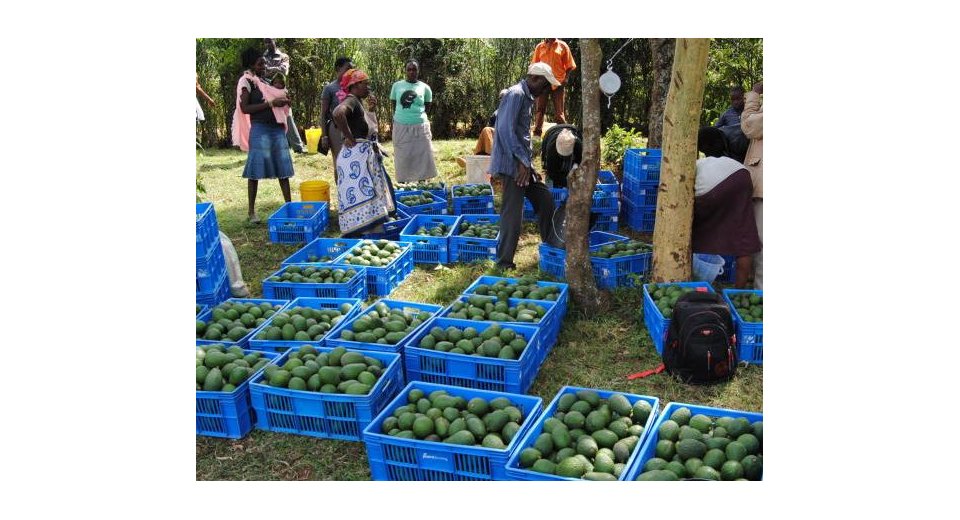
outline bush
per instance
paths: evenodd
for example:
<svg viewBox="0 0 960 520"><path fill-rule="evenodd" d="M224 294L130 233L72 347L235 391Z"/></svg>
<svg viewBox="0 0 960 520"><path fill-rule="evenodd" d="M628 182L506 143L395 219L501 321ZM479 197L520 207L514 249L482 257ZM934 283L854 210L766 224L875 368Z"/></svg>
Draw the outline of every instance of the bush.
<svg viewBox="0 0 960 520"><path fill-rule="evenodd" d="M635 148L644 146L645 142L641 134L638 130L626 130L615 124L606 132L601 141L601 158L602 168L615 172L619 178L622 173L622 165L624 154L628 148Z"/></svg>

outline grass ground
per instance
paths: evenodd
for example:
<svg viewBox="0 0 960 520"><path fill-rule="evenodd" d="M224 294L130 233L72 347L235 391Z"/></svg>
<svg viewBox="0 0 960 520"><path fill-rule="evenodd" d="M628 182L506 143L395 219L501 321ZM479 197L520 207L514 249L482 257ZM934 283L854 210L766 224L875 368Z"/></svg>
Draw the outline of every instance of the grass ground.
<svg viewBox="0 0 960 520"><path fill-rule="evenodd" d="M546 404L562 386L570 385L623 391L659 397L663 405L675 401L754 411L763 411L763 369L753 365L739 370L736 378L728 383L705 387L685 385L663 374L629 382L626 375L657 366L661 362L643 325L641 293L638 289L620 289L613 294L614 305L607 314L586 316L571 303L557 345L542 366L530 393L542 397ZM363 443L326 440L254 430L246 438L235 440L196 437L196 480L365 480L371 477ZM246 181L240 178L246 156L234 150L206 151L197 164L206 190L205 200L215 203L220 228L231 238L240 259L244 277L254 298L261 296L261 280L279 268L281 261L301 247L269 243L265 224L254 225L246 224ZM492 264L452 265L438 270L420 266L389 296L393 299L448 304L480 275L492 270ZM447 184L463 182L465 173L456 163L455 158L472 152L473 142L465 140L435 141L437 167ZM333 185L331 159L323 155L294 155L296 176L292 182L293 200L299 200L298 184L305 180L322 179ZM537 246L539 241L535 226L527 223L516 258L517 274L538 272ZM283 199L276 181L260 182L257 211L265 223L269 215L282 205ZM336 236L336 216L332 212L329 236ZM627 229L619 233L641 237ZM392 161L388 158L387 170L393 172Z"/></svg>

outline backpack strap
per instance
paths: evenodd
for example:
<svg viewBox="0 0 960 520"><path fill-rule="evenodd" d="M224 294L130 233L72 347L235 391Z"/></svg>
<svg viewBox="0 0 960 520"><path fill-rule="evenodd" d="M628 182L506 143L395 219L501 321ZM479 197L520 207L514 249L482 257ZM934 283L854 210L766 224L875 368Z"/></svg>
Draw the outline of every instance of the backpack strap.
<svg viewBox="0 0 960 520"><path fill-rule="evenodd" d="M653 369L640 372L629 375L627 377L628 380L643 378L663 372L665 370L665 366L662 362L659 366Z"/></svg>

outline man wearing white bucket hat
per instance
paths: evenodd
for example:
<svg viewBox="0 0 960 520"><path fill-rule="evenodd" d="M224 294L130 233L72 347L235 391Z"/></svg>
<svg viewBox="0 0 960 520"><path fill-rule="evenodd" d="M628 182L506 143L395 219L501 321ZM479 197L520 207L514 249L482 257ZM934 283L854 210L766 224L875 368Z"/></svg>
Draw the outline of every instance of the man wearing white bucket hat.
<svg viewBox="0 0 960 520"><path fill-rule="evenodd" d="M579 129L572 125L562 124L553 126L544 133L541 149L541 158L545 173L552 181L555 188L567 187L567 176L574 166L582 163L582 135Z"/></svg>
<svg viewBox="0 0 960 520"><path fill-rule="evenodd" d="M525 197L530 200L538 217L541 240L554 246L560 246L554 233L553 222L554 205L551 192L532 165L531 127L531 109L537 97L549 88L560 84L547 64L538 62L529 66L526 78L511 87L501 99L498 109L489 172L502 182L503 197L502 201L500 237L497 248L497 265L503 268L515 268L513 261L518 243L522 225L523 201Z"/></svg>

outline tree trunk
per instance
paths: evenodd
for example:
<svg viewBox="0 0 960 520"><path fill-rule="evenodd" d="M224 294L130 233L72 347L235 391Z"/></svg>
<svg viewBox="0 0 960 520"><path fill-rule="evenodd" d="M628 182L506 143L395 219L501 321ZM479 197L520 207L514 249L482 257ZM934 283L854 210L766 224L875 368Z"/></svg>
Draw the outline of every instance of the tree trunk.
<svg viewBox="0 0 960 520"><path fill-rule="evenodd" d="M669 89L671 74L671 69L673 64L676 44L676 39L668 38L658 38L649 40L653 62L653 79L651 93L651 105L649 113L649 127L647 148L662 148L663 118L667 96Z"/></svg>
<svg viewBox="0 0 960 520"><path fill-rule="evenodd" d="M655 227L653 237L653 281L658 282L691 280L691 238L694 194L695 166L698 155L697 140L705 83L709 44L709 39L678 39L663 121L663 151Z"/></svg>
<svg viewBox="0 0 960 520"><path fill-rule="evenodd" d="M588 248L589 217L597 171L599 166L600 128L599 74L601 57L599 42L595 39L581 39L581 78L583 117L583 149L582 164L568 175L568 199L566 211L565 237L566 247L566 278L578 307L587 314L595 312L601 307L601 294L596 285L592 270Z"/></svg>

